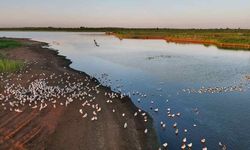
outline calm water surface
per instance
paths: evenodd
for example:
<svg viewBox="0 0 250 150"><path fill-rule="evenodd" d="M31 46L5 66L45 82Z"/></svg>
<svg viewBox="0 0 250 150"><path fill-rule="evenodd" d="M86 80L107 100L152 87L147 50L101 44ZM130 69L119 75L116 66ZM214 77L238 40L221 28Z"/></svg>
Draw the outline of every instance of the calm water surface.
<svg viewBox="0 0 250 150"><path fill-rule="evenodd" d="M250 101L249 82L244 77L250 73L250 52L226 50L219 50L214 47L207 47L200 45L185 45L170 43L159 40L120 40L112 36L108 36L101 33L39 32L0 32L0 36L29 38L50 43L50 47L59 50L59 53L72 60L71 67L85 72L99 79L104 84L109 85L115 90L124 93L130 94L134 103L140 108L148 112L154 118L154 125L161 143L169 142L169 149L180 149L183 137L187 137L187 143L193 142L193 149L201 149L202 145L199 141L205 136L207 149L219 149L218 145L219 141L226 144L229 149L245 150L250 148ZM211 87L229 87L232 86L239 86L243 91L237 91L214 93L194 93L184 92L183 89L188 89L192 88L197 89ZM172 119L168 117L167 110L170 107L172 113L180 112L181 116ZM175 130L172 126L176 122L178 123L179 135L175 136ZM136 91L148 95L145 97L131 94ZM160 125L160 121L166 122L166 128L163 130ZM93 40L97 41L100 47L95 47ZM103 76L110 79L111 83L103 79ZM159 112L154 112L154 108L159 108ZM189 131L186 133L182 132L185 128ZM154 101L153 105L150 101Z"/></svg>

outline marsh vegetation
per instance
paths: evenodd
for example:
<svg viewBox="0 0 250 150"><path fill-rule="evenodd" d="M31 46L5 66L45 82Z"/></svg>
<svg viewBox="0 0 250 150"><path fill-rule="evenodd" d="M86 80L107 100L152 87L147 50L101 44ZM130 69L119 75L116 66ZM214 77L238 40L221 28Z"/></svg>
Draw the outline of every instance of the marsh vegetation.
<svg viewBox="0 0 250 150"><path fill-rule="evenodd" d="M169 42L184 43L193 43L209 45L215 45L220 48L233 49L239 49L250 50L250 30L240 29L133 29L135 30L130 29L132 30L128 30L114 31L116 32L112 33L121 39L125 38L140 39L163 39Z"/></svg>
<svg viewBox="0 0 250 150"><path fill-rule="evenodd" d="M7 58L6 57L4 52L3 49L11 48L15 48L20 46L22 45L21 43L14 40L0 39L0 72L12 72L18 70L23 67L23 62L16 60L11 60Z"/></svg>

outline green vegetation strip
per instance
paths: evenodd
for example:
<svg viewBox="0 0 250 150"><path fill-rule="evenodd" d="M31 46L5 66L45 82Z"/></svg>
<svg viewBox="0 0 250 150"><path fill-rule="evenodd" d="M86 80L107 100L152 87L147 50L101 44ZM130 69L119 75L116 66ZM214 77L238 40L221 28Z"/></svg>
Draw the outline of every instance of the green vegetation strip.
<svg viewBox="0 0 250 150"><path fill-rule="evenodd" d="M13 72L18 70L22 68L24 64L23 63L23 62L15 60L10 60L5 58L3 54L1 54L1 50L0 52L0 72ZM0 39L0 50L2 49L7 48L14 48L18 47L22 45L21 43L14 40Z"/></svg>
<svg viewBox="0 0 250 150"><path fill-rule="evenodd" d="M215 45L220 48L224 48L241 49L250 50L250 30L244 29L131 29L129 30L122 30L113 32L113 34L122 39L122 38L143 39L164 39L168 41L180 43L197 43L202 44Z"/></svg>
<svg viewBox="0 0 250 150"><path fill-rule="evenodd" d="M4 59L0 59L0 72L11 72L16 71L22 68L23 66L23 62L19 61Z"/></svg>
<svg viewBox="0 0 250 150"><path fill-rule="evenodd" d="M133 29L135 30L130 29L132 30L127 30L115 31L116 34L122 36L120 37L135 38L181 38L199 40L204 40L213 42L228 43L249 44L250 44L250 30L238 29Z"/></svg>
<svg viewBox="0 0 250 150"><path fill-rule="evenodd" d="M0 39L0 49L5 48L15 48L21 46L23 45L19 42L14 40L4 39Z"/></svg>

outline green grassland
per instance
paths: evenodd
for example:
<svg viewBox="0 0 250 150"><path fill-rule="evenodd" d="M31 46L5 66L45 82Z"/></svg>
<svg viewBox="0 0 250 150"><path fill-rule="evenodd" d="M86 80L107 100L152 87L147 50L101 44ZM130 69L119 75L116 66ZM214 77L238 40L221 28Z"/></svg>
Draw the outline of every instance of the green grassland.
<svg viewBox="0 0 250 150"><path fill-rule="evenodd" d="M16 71L22 68L23 66L23 62L15 60L11 60L6 58L3 52L4 49L9 48L15 48L23 45L21 43L14 40L4 39L0 39L0 72L11 72Z"/></svg>
<svg viewBox="0 0 250 150"><path fill-rule="evenodd" d="M219 48L227 49L231 49L238 50L236 49L245 50L250 50L250 30L246 29L147 29L145 30L141 29L138 29L134 30L126 30L116 31L111 34L115 35L121 39L127 38L138 39L163 39L170 42L183 43L192 43L208 45L214 45L218 47Z"/></svg>
<svg viewBox="0 0 250 150"><path fill-rule="evenodd" d="M21 43L14 40L4 39L0 39L0 49L5 48L13 48L18 47L22 45Z"/></svg>
<svg viewBox="0 0 250 150"><path fill-rule="evenodd" d="M222 43L233 43L246 44L250 44L250 30L244 29L144 29L136 29L134 30L127 30L115 31L114 33L118 35L119 36L127 38L179 38L192 39L210 41Z"/></svg>

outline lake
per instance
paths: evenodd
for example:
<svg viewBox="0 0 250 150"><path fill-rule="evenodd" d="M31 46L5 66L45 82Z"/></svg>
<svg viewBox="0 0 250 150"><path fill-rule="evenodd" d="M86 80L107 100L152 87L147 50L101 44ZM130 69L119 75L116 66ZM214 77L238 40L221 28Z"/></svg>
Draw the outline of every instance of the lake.
<svg viewBox="0 0 250 150"><path fill-rule="evenodd" d="M161 143L167 142L170 150L180 149L184 137L187 137L187 143L193 143L193 149L202 149L201 139L205 137L207 149L219 149L219 142L226 144L228 149L249 149L250 143L250 97L249 86L250 80L246 80L246 75L250 75L250 52L218 49L214 46L206 47L202 45L168 43L162 40L143 40L127 39L121 40L113 36L107 35L103 33L65 32L0 32L0 37L4 36L9 37L29 38L49 43L51 48L58 50L60 55L63 55L72 61L71 67L84 72L97 78L104 85L111 86L113 90L130 95L135 105L149 113L152 118L158 136ZM176 129L172 127L176 121L179 132L177 136L175 133ZM164 130L160 122L166 123ZM100 46L98 47L94 44L95 39Z"/></svg>

